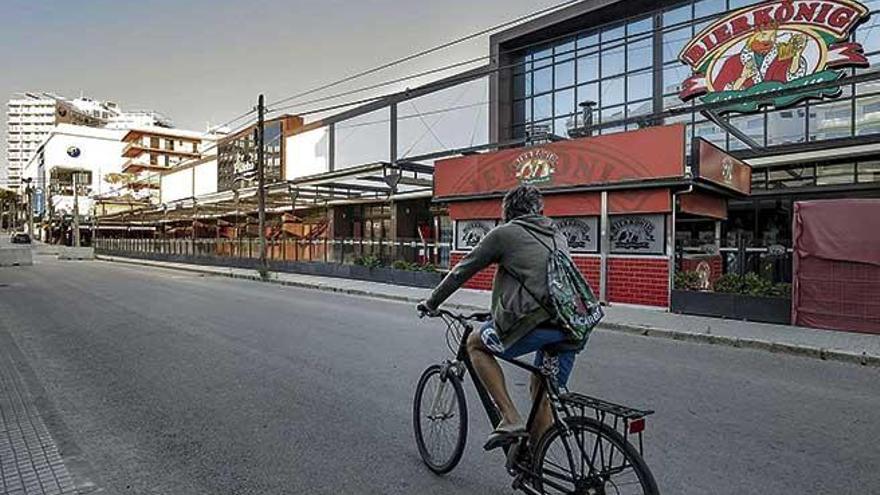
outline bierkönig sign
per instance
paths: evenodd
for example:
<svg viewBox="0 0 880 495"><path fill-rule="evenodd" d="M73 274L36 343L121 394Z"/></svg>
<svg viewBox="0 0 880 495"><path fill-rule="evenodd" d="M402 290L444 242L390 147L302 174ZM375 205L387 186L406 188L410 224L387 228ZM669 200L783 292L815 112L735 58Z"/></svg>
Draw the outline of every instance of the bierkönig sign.
<svg viewBox="0 0 880 495"><path fill-rule="evenodd" d="M840 87L810 88L815 85L837 80L844 75L840 68L855 66L866 67L868 63L859 44L847 40L854 28L868 17L869 10L860 3L849 0L777 0L759 4L736 11L706 27L680 52L679 59L693 69L693 75L683 83L680 98L685 101L701 95L704 103L720 103L731 101L729 106L721 105L717 112L754 112L765 106L783 107L810 98L837 97L840 93Z"/></svg>

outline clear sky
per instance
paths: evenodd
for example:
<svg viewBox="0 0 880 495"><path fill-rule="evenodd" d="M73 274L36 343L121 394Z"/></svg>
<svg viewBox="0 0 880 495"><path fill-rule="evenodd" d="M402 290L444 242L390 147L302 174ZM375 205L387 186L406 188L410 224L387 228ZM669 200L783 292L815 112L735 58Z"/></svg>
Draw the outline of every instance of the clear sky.
<svg viewBox="0 0 880 495"><path fill-rule="evenodd" d="M129 109L154 109L171 117L178 127L203 130L208 122L218 124L252 107L261 90L271 101L528 13L559 3L559 0L248 0L0 0L0 94L4 102L14 91L41 90L72 97L83 95L117 101ZM352 84L348 88L487 54L487 36ZM5 111L4 107L0 159L5 161Z"/></svg>

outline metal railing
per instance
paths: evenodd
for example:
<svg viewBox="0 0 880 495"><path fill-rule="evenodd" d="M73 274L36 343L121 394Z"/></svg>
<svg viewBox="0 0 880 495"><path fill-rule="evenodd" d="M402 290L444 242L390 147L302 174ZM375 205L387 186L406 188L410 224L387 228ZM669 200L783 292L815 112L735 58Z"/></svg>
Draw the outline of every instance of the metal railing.
<svg viewBox="0 0 880 495"><path fill-rule="evenodd" d="M267 239L267 257L270 262L317 262L347 264L378 263L389 266L398 261L420 265L431 264L443 269L447 266L451 247L449 243L424 242L419 239L377 240L352 238L324 239ZM132 254L142 256L157 255L164 258L174 258L183 260L187 258L200 259L208 258L221 263L222 259L237 260L259 260L259 238L222 239L208 238L174 238L170 239L152 238L100 238L95 241L96 250L102 254L121 255Z"/></svg>

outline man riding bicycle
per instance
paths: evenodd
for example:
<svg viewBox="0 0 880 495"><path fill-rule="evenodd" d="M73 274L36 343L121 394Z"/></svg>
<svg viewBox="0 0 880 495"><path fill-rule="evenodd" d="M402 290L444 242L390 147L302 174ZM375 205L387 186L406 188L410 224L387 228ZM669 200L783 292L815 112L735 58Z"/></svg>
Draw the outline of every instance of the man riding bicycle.
<svg viewBox="0 0 880 495"><path fill-rule="evenodd" d="M521 437L529 436L534 444L552 424L552 417L546 397L536 398L539 382L534 375L531 381L532 400L541 400L541 407L531 432L525 432L525 424L509 395L502 370L496 359L495 353L511 359L536 351L535 365L551 372L560 386L565 386L574 364L576 354L580 347L562 327L548 302L549 296L547 268L551 252L544 246L553 244L568 253L567 241L551 220L543 215L543 200L540 191L533 186L521 185L505 195L502 205L504 223L491 231L452 269L427 300L418 305L420 311L433 312L476 273L493 264L497 264L492 293L492 320L470 336L466 347L477 374L498 407L502 420L489 436L484 448L489 450L506 445Z"/></svg>

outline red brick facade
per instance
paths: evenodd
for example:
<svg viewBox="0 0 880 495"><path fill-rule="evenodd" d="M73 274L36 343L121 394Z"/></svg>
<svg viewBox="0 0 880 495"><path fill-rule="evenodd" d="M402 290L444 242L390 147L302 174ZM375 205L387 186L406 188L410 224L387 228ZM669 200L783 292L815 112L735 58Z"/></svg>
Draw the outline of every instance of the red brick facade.
<svg viewBox="0 0 880 495"><path fill-rule="evenodd" d="M649 258L608 258L608 288L607 295L610 302L614 302L663 307L668 307L669 281L669 263L667 259Z"/></svg>
<svg viewBox="0 0 880 495"><path fill-rule="evenodd" d="M491 290L496 269L494 265L479 272L466 283L465 283L464 287L469 289L484 290ZM464 256L466 253L454 252L451 254L450 267L454 267Z"/></svg>

